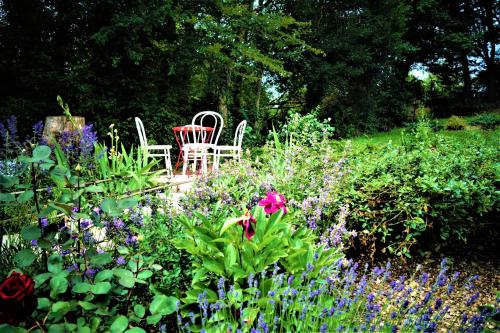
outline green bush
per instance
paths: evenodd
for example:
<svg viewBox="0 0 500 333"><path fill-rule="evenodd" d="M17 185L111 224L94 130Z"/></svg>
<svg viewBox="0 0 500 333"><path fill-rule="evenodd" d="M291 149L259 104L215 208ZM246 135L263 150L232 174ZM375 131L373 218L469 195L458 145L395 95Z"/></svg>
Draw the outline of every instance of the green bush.
<svg viewBox="0 0 500 333"><path fill-rule="evenodd" d="M470 121L469 124L475 126L480 126L480 128L485 130L489 130L493 129L500 124L500 116L499 114L489 113L485 113L487 114L482 114L479 116Z"/></svg>
<svg viewBox="0 0 500 333"><path fill-rule="evenodd" d="M414 133L404 134L402 146L389 144L376 150L354 149L350 161L351 171L345 191L340 191L341 201L351 203L352 212L348 219L348 226L358 232L361 245L365 245L366 249L393 253L399 255L410 255L409 248L418 244L418 248L429 248L434 249L439 245L451 244L457 241L466 242L468 237L481 230L487 232L494 233L495 228L488 224L490 217L498 213L498 194L496 181L498 173L497 151L479 133L469 133L469 137L457 139L447 138L433 133L426 124L420 124Z"/></svg>
<svg viewBox="0 0 500 333"><path fill-rule="evenodd" d="M466 120L464 118L457 116L451 116L448 120L445 126L446 129L449 130L462 130L466 128L467 124Z"/></svg>

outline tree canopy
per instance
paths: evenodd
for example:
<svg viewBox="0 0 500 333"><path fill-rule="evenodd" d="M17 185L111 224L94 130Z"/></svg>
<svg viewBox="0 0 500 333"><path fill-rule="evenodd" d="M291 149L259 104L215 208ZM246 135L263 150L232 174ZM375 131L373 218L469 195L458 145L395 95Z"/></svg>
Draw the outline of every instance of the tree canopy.
<svg viewBox="0 0 500 333"><path fill-rule="evenodd" d="M407 120L409 107L417 102L430 104L438 115L475 112L478 105L497 103L499 92L499 2L492 0L447 1L443 0L346 0L182 0L85 0L81 1L29 0L1 0L0 6L0 108L2 116L15 115L29 123L52 114L60 114L55 97L60 94L71 106L75 114L84 116L104 134L109 123L116 122L128 141L134 140L133 116L141 116L153 138L164 142L172 127L186 122L196 112L209 109L220 111L231 129L242 119L246 119L258 138L263 138L273 122L281 120L290 108L303 113L315 110L324 118L331 117L338 136L348 136L362 132L388 129ZM407 78L415 67L424 68L438 77L443 88L440 93L424 97L422 84Z"/></svg>

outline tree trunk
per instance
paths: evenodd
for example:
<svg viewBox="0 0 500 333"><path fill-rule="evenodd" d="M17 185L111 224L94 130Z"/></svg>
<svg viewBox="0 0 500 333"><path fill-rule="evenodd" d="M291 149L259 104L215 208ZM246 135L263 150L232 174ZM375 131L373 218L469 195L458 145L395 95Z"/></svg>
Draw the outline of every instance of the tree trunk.
<svg viewBox="0 0 500 333"><path fill-rule="evenodd" d="M59 135L65 131L71 131L75 129L71 122L67 118L66 116L47 116L46 119L43 134L42 136L49 142ZM74 116L73 119L76 124L78 129L82 129L85 125L85 117Z"/></svg>
<svg viewBox="0 0 500 333"><path fill-rule="evenodd" d="M467 56L467 54L463 49L460 53L460 61L462 69L463 91L463 96L465 101L470 101L472 97L472 82L470 74L469 63Z"/></svg>

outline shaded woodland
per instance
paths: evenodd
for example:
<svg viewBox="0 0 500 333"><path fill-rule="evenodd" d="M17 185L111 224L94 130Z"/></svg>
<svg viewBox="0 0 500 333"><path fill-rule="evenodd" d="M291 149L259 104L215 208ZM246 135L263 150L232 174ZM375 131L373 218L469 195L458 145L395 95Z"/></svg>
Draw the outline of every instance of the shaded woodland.
<svg viewBox="0 0 500 333"><path fill-rule="evenodd" d="M468 115L496 105L499 93L499 24L500 2L492 0L449 1L445 0L382 0L378 1L274 0L204 1L182 0L149 1L97 0L75 1L33 0L2 0L0 4L0 107L2 119L14 114L27 125L60 112L55 96L61 95L72 108L72 114L85 116L104 136L110 123L117 123L125 142L135 142L132 117L140 115L156 141L165 141L165 135L171 135L171 127L185 122L196 112L209 109L222 113L230 129L242 119L247 119L257 143L264 139L272 125L284 119L290 109L305 114L315 109L321 118L330 118L338 138L389 129L408 120L418 105L428 105L435 116ZM409 75L412 69L419 69L432 74L424 82Z"/></svg>

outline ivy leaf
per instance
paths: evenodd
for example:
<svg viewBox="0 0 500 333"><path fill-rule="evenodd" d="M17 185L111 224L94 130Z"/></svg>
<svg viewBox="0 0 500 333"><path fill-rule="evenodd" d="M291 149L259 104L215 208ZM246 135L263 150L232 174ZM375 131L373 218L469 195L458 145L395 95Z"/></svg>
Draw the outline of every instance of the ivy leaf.
<svg viewBox="0 0 500 333"><path fill-rule="evenodd" d="M66 292L68 285L68 281L66 278L59 276L54 276L50 281L50 288L51 286L50 297L52 298L56 298L58 294L60 294Z"/></svg>
<svg viewBox="0 0 500 333"><path fill-rule="evenodd" d="M42 310L47 309L49 308L51 303L49 299L47 298L38 298L37 301L37 309Z"/></svg>
<svg viewBox="0 0 500 333"><path fill-rule="evenodd" d="M91 287L92 286L88 283L82 282L78 282L80 283L75 284L72 290L75 293L86 293L90 291Z"/></svg>
<svg viewBox="0 0 500 333"><path fill-rule="evenodd" d="M42 145L40 145L34 148L32 155L32 162L37 162L48 159L50 157L51 151L50 147Z"/></svg>
<svg viewBox="0 0 500 333"><path fill-rule="evenodd" d="M149 270L145 270L140 272L139 271L137 278L140 279L144 280L150 278L153 274L153 272Z"/></svg>
<svg viewBox="0 0 500 333"><path fill-rule="evenodd" d="M143 318L145 314L145 308L144 306L140 304L136 304L134 307L134 312L138 317Z"/></svg>
<svg viewBox="0 0 500 333"><path fill-rule="evenodd" d="M90 302L84 301L79 301L78 303L83 309L89 311L87 310L92 310L96 308L97 306L94 304Z"/></svg>
<svg viewBox="0 0 500 333"><path fill-rule="evenodd" d="M112 257L110 253L100 253L102 254L98 254L92 257L90 261L94 266L102 266L107 264L111 262L112 261Z"/></svg>
<svg viewBox="0 0 500 333"><path fill-rule="evenodd" d="M108 294L111 289L111 284L108 282L99 282L91 286L91 292L94 294Z"/></svg>
<svg viewBox="0 0 500 333"><path fill-rule="evenodd" d="M138 327L132 327L132 328L125 331L125 333L145 333L147 332L143 329Z"/></svg>
<svg viewBox="0 0 500 333"><path fill-rule="evenodd" d="M132 288L135 284L135 278L127 276L124 276L120 278L118 282L119 282L119 284L127 288Z"/></svg>
<svg viewBox="0 0 500 333"><path fill-rule="evenodd" d="M17 199L17 202L21 204L24 203L28 202L34 196L34 192L32 190L28 190L19 195Z"/></svg>
<svg viewBox="0 0 500 333"><path fill-rule="evenodd" d="M113 275L113 271L111 270L103 270L96 274L94 281L97 282L99 282L109 280L111 279Z"/></svg>
<svg viewBox="0 0 500 333"><path fill-rule="evenodd" d="M62 271L63 267L62 258L56 253L55 253L49 257L47 267L48 267L48 271L52 273L57 273Z"/></svg>
<svg viewBox="0 0 500 333"><path fill-rule="evenodd" d="M24 267L29 266L35 261L36 257L36 256L31 249L24 249L20 251L14 256L15 263L16 262L20 267Z"/></svg>
<svg viewBox="0 0 500 333"><path fill-rule="evenodd" d="M162 316L161 314L154 314L156 315L151 315L146 318L146 323L149 325L155 325L161 320Z"/></svg>
<svg viewBox="0 0 500 333"><path fill-rule="evenodd" d="M156 314L167 315L171 314L176 311L177 307L177 299L174 297L170 296L168 297L164 295L156 295L151 303L149 309L151 313L151 314L155 315Z"/></svg>
<svg viewBox="0 0 500 333"><path fill-rule="evenodd" d="M114 333L120 333L124 332L127 327L129 323L128 319L124 316L120 316L115 319L110 328L111 332Z"/></svg>
<svg viewBox="0 0 500 333"><path fill-rule="evenodd" d="M71 308L69 302L62 301L58 301L52 305L52 313L58 316L63 316L68 312L69 312Z"/></svg>
<svg viewBox="0 0 500 333"><path fill-rule="evenodd" d="M21 235L24 240L29 241L38 239L41 237L41 233L40 228L36 225L32 225L34 224L26 226L21 230Z"/></svg>

